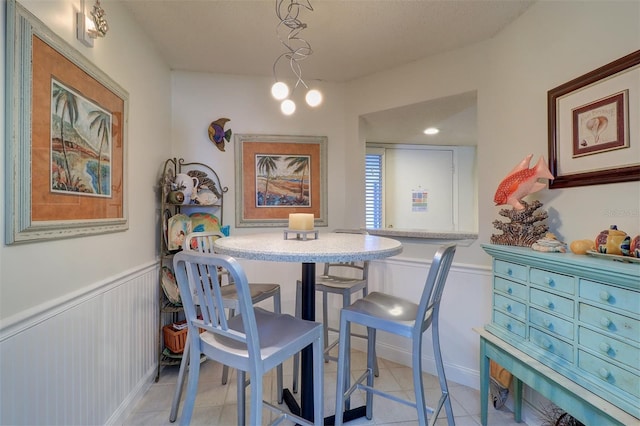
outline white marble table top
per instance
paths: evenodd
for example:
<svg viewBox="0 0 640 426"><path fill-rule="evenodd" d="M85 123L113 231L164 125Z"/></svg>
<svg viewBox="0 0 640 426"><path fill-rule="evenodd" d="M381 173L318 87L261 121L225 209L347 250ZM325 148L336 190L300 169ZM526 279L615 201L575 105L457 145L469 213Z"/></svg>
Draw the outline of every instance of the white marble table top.
<svg viewBox="0 0 640 426"><path fill-rule="evenodd" d="M402 252L402 245L399 241L389 238L360 234L338 233L319 233L319 239L298 240L292 239L285 240L282 231L277 233L269 233L234 236L219 239L214 242L214 249L216 253L224 254L234 257L256 260L288 262L302 262L306 263L369 260L380 259L396 255Z"/></svg>

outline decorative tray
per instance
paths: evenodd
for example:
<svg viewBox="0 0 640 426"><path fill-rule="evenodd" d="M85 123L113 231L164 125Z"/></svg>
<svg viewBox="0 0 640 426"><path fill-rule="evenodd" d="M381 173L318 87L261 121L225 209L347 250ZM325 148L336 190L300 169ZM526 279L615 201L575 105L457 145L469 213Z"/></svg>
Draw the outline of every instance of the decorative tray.
<svg viewBox="0 0 640 426"><path fill-rule="evenodd" d="M587 250L587 254L592 256L615 261L640 264L640 258L637 258L629 256L613 255L600 253L592 250Z"/></svg>
<svg viewBox="0 0 640 426"><path fill-rule="evenodd" d="M181 305L181 300L176 280L173 271L168 267L164 266L162 269L161 285L165 295L170 302L175 305Z"/></svg>
<svg viewBox="0 0 640 426"><path fill-rule="evenodd" d="M167 247L170 252L174 252L181 249L185 239L186 235L192 232L192 226L191 219L187 216L183 214L176 214L168 219L167 228L168 228L167 235Z"/></svg>
<svg viewBox="0 0 640 426"><path fill-rule="evenodd" d="M189 215L190 221L191 219L192 232L221 232L220 222L217 216L209 213L195 212Z"/></svg>

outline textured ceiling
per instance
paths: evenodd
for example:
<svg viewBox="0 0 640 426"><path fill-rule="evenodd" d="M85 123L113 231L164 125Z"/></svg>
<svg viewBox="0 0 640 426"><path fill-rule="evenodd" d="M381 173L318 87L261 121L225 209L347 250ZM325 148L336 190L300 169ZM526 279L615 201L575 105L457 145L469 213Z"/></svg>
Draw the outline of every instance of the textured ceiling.
<svg viewBox="0 0 640 426"><path fill-rule="evenodd" d="M314 11L303 9L298 18L308 26L300 35L309 42L314 52L301 63L304 81L343 82L395 67L433 55L473 44L491 38L528 9L536 0L311 0ZM285 51L277 37L276 0L110 0L124 3L144 31L148 34L171 69L201 72L258 76L272 76L274 60ZM476 141L476 93L469 93L366 115L367 141L391 143L424 143L438 145L474 145ZM442 130L438 136L425 136L421 131L428 125L439 126ZM285 63L277 68L279 78L293 78ZM103 5L108 10L108 2Z"/></svg>
<svg viewBox="0 0 640 426"><path fill-rule="evenodd" d="M307 81L316 79L332 82L346 81L490 38L524 12L534 1L527 0L311 0L313 11L303 9L298 18L308 26L300 35L312 45L314 53L303 62L303 76ZM278 22L275 12L275 0L118 0L125 4L141 27L155 43L171 69L244 75L271 75L275 58L284 51L278 40L276 29Z"/></svg>

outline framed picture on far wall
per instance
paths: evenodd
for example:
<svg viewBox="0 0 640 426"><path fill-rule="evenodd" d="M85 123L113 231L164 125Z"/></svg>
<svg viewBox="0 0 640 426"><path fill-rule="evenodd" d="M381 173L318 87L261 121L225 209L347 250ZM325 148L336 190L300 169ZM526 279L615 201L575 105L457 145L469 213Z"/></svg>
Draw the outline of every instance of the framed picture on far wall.
<svg viewBox="0 0 640 426"><path fill-rule="evenodd" d="M605 98L577 108L573 110L573 158L588 155L596 154L607 151L629 147L628 106L628 89Z"/></svg>
<svg viewBox="0 0 640 426"><path fill-rule="evenodd" d="M548 186L553 189L560 188L640 180L640 88L637 83L640 79L640 51L639 50L555 88L548 92L549 169L555 177Z"/></svg>
<svg viewBox="0 0 640 426"><path fill-rule="evenodd" d="M11 0L7 4L7 97L13 107L7 109L7 128L6 155L8 172L5 193L7 209L6 244L39 241L121 231L128 229L126 166L128 93L65 41L55 34L20 4Z"/></svg>
<svg viewBox="0 0 640 426"><path fill-rule="evenodd" d="M314 213L314 226L327 226L327 138L322 136L235 135L236 162L236 227L287 227L290 213Z"/></svg>

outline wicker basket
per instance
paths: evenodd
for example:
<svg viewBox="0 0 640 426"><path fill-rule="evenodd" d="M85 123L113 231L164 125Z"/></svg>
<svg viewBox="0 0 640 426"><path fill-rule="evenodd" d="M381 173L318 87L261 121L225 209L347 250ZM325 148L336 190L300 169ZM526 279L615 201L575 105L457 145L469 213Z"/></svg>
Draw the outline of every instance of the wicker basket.
<svg viewBox="0 0 640 426"><path fill-rule="evenodd" d="M174 329L172 324L168 324L163 327L163 331L164 343L169 350L174 353L183 353L186 341L188 329L186 328L179 330ZM186 321L180 321L175 324L182 324L186 323ZM204 332L204 329L200 329L200 333Z"/></svg>

